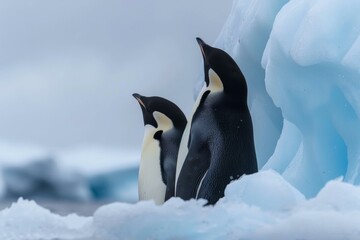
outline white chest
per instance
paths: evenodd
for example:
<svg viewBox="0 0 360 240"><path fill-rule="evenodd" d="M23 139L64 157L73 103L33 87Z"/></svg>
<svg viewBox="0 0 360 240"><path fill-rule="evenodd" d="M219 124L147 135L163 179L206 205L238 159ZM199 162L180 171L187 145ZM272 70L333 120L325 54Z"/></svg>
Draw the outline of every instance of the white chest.
<svg viewBox="0 0 360 240"><path fill-rule="evenodd" d="M210 90L210 94L221 92L225 89L224 88L221 80L217 73L212 69L210 68L207 74L208 74L209 78L209 86L204 85L199 94L194 104L191 115L188 120L187 124L182 137L180 145L179 150L177 161L176 171L175 190L175 194L176 196L176 191L177 181L182 167L184 163L186 157L188 153L188 149L187 145L189 140L192 120L193 120L193 116L196 111L198 108L203 95L206 91Z"/></svg>
<svg viewBox="0 0 360 240"><path fill-rule="evenodd" d="M162 179L160 161L160 150L159 141L155 140L153 137L157 129L151 126L147 125L145 127L145 132L143 142L141 158L139 170L138 186L139 196L139 200L154 200L156 204L162 204L165 198L166 186L163 182Z"/></svg>
<svg viewBox="0 0 360 240"><path fill-rule="evenodd" d="M188 153L188 147L187 145L189 140L190 134L191 125L193 116L198 107L200 103L201 98L204 93L204 92L208 90L208 88L204 85L197 98L193 107L191 115L188 120L185 130L184 130L179 149L177 161L176 172L175 190L176 192L177 181L182 167L184 163L186 157Z"/></svg>

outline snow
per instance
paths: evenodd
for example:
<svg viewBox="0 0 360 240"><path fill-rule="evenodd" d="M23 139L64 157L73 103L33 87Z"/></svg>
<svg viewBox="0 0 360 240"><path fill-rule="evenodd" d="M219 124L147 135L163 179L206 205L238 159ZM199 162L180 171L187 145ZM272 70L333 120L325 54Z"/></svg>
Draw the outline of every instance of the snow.
<svg viewBox="0 0 360 240"><path fill-rule="evenodd" d="M2 239L142 239L360 239L360 109L360 19L359 15L360 3L356 0L271 0L267 1L253 0L235 0L231 13L215 44L232 55L241 67L248 82L249 92L249 104L254 124L256 150L261 170L256 174L244 176L228 185L225 191L225 197L214 206L204 207L205 202L192 200L186 202L174 197L161 206L146 201L135 203L118 202L100 207L91 218L82 218L74 215L62 217L51 213L32 202L20 200L10 208L0 212L0 232ZM24 159L19 150L16 155L15 173L9 182L5 181L3 190L13 182L35 182L34 177L23 180L23 176L31 176L34 170L49 171L56 184L65 183L70 179L85 181L91 188L85 187L85 191L100 197L113 197L134 199L136 186L136 153L94 149L83 149L52 156L45 152L29 151L30 159L42 159L41 164ZM72 178L70 173L69 168L81 177ZM9 171L4 171L3 177L9 180ZM123 163L116 164L118 159L124 159ZM88 161L95 166L87 166Z"/></svg>
<svg viewBox="0 0 360 240"><path fill-rule="evenodd" d="M95 213L93 217L80 217L75 215L61 216L54 214L30 201L20 199L9 208L0 212L0 239L94 239L105 239L109 240L128 239L358 239L360 232L360 187L344 182L340 179L334 180L326 184L316 197L308 200L275 171L268 170L244 177L231 183L226 190L225 197L214 206L203 207L205 201L201 200L184 201L178 198L173 198L160 207L149 201L143 201L135 204L123 203L114 203L100 207ZM256 197L257 201L251 201L251 197Z"/></svg>
<svg viewBox="0 0 360 240"><path fill-rule="evenodd" d="M21 198L9 208L0 212L0 239L8 240L13 239L19 240L52 239L71 239L90 236L90 231L83 231L84 228L91 223L91 218L81 217L74 214L66 216L60 216L53 214L48 210L41 207L33 201L23 200Z"/></svg>
<svg viewBox="0 0 360 240"><path fill-rule="evenodd" d="M320 192L317 197L295 207L288 216L279 220L277 224L273 226L267 226L258 233L254 235L254 239L335 239L358 239L360 235L359 222L360 224L360 210L359 199L360 187L339 181L330 181Z"/></svg>
<svg viewBox="0 0 360 240"><path fill-rule="evenodd" d="M226 198L219 201L232 202L242 202L248 205L255 205L264 210L268 210L279 211L288 209L300 202L305 200L305 197L296 189L288 183L275 171L270 170L251 175L242 177L242 181L235 181L228 185L225 192ZM270 189L272 190L259 191L259 189Z"/></svg>

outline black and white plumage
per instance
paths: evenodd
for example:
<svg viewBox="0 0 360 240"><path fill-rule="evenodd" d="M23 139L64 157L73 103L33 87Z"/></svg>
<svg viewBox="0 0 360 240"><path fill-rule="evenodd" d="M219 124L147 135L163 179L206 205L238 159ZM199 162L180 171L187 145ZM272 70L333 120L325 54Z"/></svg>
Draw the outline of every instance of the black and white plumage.
<svg viewBox="0 0 360 240"><path fill-rule="evenodd" d="M236 63L227 53L220 49L209 46L205 42L197 38L203 57L204 63L205 81L204 86L197 99L183 137L180 148L177 167L176 196L186 200L193 198L200 198L208 200L208 204L214 204L223 196L227 184L245 174L250 174L258 171L254 142L252 121L247 104L247 85L244 76Z"/></svg>
<svg viewBox="0 0 360 240"><path fill-rule="evenodd" d="M165 201L174 196L175 182L176 164L179 146L183 132L187 122L186 118L180 108L170 101L160 97L146 97L136 93L133 95L140 105L142 111L145 129L139 172L138 184L139 196L139 200L154 200L156 204L161 204Z"/></svg>

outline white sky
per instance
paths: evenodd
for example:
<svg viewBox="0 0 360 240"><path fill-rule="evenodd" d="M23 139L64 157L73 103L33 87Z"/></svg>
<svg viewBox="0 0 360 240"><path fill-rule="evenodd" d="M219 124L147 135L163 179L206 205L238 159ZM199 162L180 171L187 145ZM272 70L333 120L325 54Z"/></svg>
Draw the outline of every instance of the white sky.
<svg viewBox="0 0 360 240"><path fill-rule="evenodd" d="M188 114L192 106L194 84L198 78L202 69L201 55L195 40L198 35L211 44L215 41L231 9L232 0L218 1L211 0L185 1L155 0L151 1L127 0L59 0L55 1L43 0L0 0L0 139L15 142L31 143L55 150L90 145L113 147L140 147L143 133L143 126L140 108L131 95L134 91L146 95L157 95L165 97L177 103Z"/></svg>

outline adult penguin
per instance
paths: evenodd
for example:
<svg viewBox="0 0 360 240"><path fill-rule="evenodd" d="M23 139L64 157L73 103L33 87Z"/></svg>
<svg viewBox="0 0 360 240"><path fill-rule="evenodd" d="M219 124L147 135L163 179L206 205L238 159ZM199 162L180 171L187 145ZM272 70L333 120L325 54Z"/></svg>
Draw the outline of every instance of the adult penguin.
<svg viewBox="0 0 360 240"><path fill-rule="evenodd" d="M139 103L142 111L145 129L139 172L138 182L139 200L154 200L156 204L161 204L165 201L174 196L175 182L176 164L179 146L183 132L187 122L186 118L178 106L166 99L157 96L151 97L146 97L136 93L133 95Z"/></svg>
<svg viewBox="0 0 360 240"><path fill-rule="evenodd" d="M247 104L247 85L244 76L236 63L227 53L220 49L209 46L199 38L197 38L203 57L204 64L205 82L204 86L198 97L188 126L189 132L187 137L184 132L181 152L179 156L177 169L178 173L176 189L176 196L186 200L191 198L206 199L209 204L214 204L223 196L227 184L245 174L251 174L258 171L254 142L252 121ZM187 156L182 160L180 156Z"/></svg>

